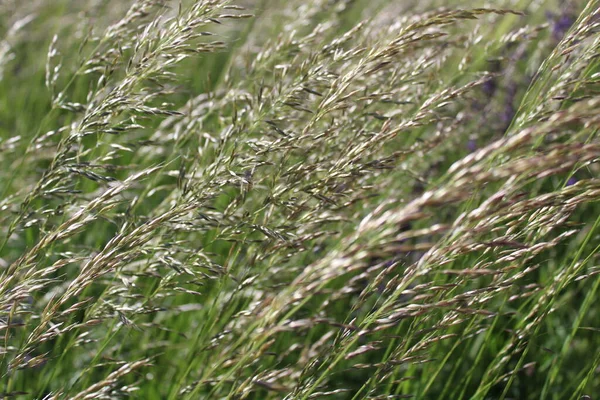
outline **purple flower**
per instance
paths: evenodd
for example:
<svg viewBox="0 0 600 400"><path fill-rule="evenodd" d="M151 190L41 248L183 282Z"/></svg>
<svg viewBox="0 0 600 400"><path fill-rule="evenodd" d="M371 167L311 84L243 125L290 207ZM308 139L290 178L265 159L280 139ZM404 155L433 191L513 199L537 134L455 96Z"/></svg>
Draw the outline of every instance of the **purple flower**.
<svg viewBox="0 0 600 400"><path fill-rule="evenodd" d="M574 177L570 177L567 182L566 185L567 186L571 186L575 184L578 180Z"/></svg>
<svg viewBox="0 0 600 400"><path fill-rule="evenodd" d="M495 92L497 87L495 79L491 78L490 78L483 83L482 88L483 92L489 97L493 97L492 96Z"/></svg>
<svg viewBox="0 0 600 400"><path fill-rule="evenodd" d="M562 14L558 15L548 12L546 13L547 19L551 20L552 28L552 36L556 41L560 41L575 21L575 17L569 11L565 10Z"/></svg>
<svg viewBox="0 0 600 400"><path fill-rule="evenodd" d="M469 140L467 143L467 149L471 152L472 152L476 151L477 147L477 144L475 140L473 139L469 139Z"/></svg>
<svg viewBox="0 0 600 400"><path fill-rule="evenodd" d="M514 117L515 113L515 109L511 103L508 104L507 103L504 110L502 114L501 112L500 119L504 125L508 126Z"/></svg>

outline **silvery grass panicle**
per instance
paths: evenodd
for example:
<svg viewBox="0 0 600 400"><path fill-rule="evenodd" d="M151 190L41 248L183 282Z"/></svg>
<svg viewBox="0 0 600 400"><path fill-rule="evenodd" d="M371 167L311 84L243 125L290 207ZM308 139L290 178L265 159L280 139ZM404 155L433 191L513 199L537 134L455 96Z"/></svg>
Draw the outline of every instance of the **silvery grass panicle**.
<svg viewBox="0 0 600 400"><path fill-rule="evenodd" d="M572 2L557 11L551 2L495 2L496 9L473 8L469 2L303 1L274 2L61 0L0 3L0 269L1 396L41 398L247 399L530 398L575 398L598 391L597 267L600 184L598 180L598 1Z"/></svg>

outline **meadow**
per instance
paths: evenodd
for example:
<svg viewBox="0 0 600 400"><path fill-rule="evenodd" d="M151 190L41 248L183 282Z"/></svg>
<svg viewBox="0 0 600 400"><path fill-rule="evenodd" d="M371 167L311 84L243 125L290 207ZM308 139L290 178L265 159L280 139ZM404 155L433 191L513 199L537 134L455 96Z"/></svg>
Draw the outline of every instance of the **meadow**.
<svg viewBox="0 0 600 400"><path fill-rule="evenodd" d="M0 398L29 399L454 399L596 399L600 392L600 305L596 302L600 279L600 1L332 0L0 0Z"/></svg>

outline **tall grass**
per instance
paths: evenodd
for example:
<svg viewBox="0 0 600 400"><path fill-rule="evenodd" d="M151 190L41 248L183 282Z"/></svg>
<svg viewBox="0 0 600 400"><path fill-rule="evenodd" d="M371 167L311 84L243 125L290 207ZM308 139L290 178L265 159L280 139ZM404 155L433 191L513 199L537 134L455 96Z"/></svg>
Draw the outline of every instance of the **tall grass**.
<svg viewBox="0 0 600 400"><path fill-rule="evenodd" d="M0 1L0 391L3 397L51 399L137 398L142 399L396 399L579 399L600 392L599 287L600 192L599 1L496 1L493 8L475 8L471 1L267 1L71 0L15 2Z"/></svg>

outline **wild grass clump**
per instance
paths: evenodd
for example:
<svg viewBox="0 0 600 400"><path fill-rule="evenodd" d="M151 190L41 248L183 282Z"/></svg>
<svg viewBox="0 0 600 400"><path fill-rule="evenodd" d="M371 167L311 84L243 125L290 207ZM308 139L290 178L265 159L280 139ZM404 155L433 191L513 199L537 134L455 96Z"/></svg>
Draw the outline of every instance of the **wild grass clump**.
<svg viewBox="0 0 600 400"><path fill-rule="evenodd" d="M468 2L309 1L261 2L138 0L0 2L0 272L1 396L9 398L270 399L510 399L580 399L600 391L600 309L594 301L599 288L600 201L600 95L600 2L496 1L493 8L475 8Z"/></svg>

